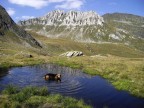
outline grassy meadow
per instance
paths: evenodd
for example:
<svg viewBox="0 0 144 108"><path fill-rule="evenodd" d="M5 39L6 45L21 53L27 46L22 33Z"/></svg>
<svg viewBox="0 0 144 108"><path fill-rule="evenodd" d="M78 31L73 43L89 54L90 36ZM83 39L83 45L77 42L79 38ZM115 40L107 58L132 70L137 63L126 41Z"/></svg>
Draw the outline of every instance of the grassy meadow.
<svg viewBox="0 0 144 108"><path fill-rule="evenodd" d="M2 95L0 95L0 104L1 108L90 108L92 107L87 105L81 100L77 100L73 98L69 97L65 97L61 95L57 94L53 95L54 94L49 94L49 93L46 87L39 88L35 87L27 87L23 89L19 89L16 87L9 85L6 89L2 91Z"/></svg>
<svg viewBox="0 0 144 108"><path fill-rule="evenodd" d="M111 43L79 43L66 39L53 39L38 35L33 32L29 32L42 44L43 48L34 48L29 46L25 47L19 43L16 43L6 39L2 41L0 37L0 68L7 68L11 67L31 65L47 63L52 63L73 68L77 68L82 70L86 73L92 75L99 75L107 79L111 83L119 90L125 90L129 92L129 93L138 97L144 98L144 52L138 50L133 47L121 44ZM59 95L52 95L48 94L45 96L33 93L29 97L24 91L26 90L17 90L12 93L7 92L7 88L5 91L6 93L1 93L0 98L0 105L8 107L15 108L15 106L23 105L21 107L27 106L28 107L40 107L46 105L49 103L53 103L48 105L52 106L57 105L54 107L64 107L68 102L73 102L80 107L85 104L81 100L79 101L72 98L66 97ZM74 57L70 58L59 56L59 55L68 51L82 51L84 54L84 56L78 57ZM29 57L30 54L33 57ZM42 91L46 91L43 88ZM25 93L26 97L23 97ZM74 106L71 103L70 106ZM89 107L88 105L84 107ZM35 88L38 89L40 88Z"/></svg>
<svg viewBox="0 0 144 108"><path fill-rule="evenodd" d="M99 75L109 80L116 88L120 90L124 90L128 91L132 94L139 97L144 97L144 87L143 89L144 83L144 58L128 58L113 56L90 56L92 57L86 56L82 56L84 57L76 57L70 58L60 57L50 58L51 63L55 63L63 66L67 66L73 68L78 68L84 71L85 73L93 75Z"/></svg>

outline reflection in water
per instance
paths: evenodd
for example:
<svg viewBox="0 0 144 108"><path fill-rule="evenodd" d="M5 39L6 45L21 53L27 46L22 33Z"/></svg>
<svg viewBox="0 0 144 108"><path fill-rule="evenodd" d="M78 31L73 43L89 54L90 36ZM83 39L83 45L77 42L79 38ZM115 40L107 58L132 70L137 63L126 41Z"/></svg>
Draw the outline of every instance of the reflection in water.
<svg viewBox="0 0 144 108"><path fill-rule="evenodd" d="M0 68L0 78L8 74L8 69L6 68Z"/></svg>
<svg viewBox="0 0 144 108"><path fill-rule="evenodd" d="M6 68L0 68L0 81L1 83L2 77L3 77L7 75L8 73L8 69ZM0 91L1 90L3 86L6 86L0 83Z"/></svg>
<svg viewBox="0 0 144 108"><path fill-rule="evenodd" d="M106 107L111 108L144 108L144 99L139 99L130 95L126 92L117 90L110 84L104 79L98 76L93 77L89 75L82 73L81 70L73 69L50 64L44 64L46 65L29 66L25 67L21 67L10 69L8 72L2 72L7 74L0 77L0 90L4 89L6 85L11 84L16 85L20 87L31 86L37 86L41 87L42 86L46 86L48 87L48 91L52 93L59 93L66 96L71 96L79 99L83 99L86 103L93 105L96 108L102 108ZM43 79L44 75L48 73L50 73L61 74L62 76L61 82L53 81L49 80L47 81Z"/></svg>

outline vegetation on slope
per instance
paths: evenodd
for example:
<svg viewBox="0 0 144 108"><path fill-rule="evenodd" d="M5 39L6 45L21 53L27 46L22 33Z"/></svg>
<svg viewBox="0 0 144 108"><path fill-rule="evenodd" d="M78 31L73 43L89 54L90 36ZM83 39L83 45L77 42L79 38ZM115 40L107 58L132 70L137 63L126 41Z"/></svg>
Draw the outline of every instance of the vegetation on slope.
<svg viewBox="0 0 144 108"><path fill-rule="evenodd" d="M120 33L123 34L127 36L128 37L123 40L123 41L127 41L128 42L129 40L129 44L132 46L133 46L138 49L144 51L144 38L143 40L144 36L144 26L143 28L144 22L144 17L130 14L118 13L115 13L111 14L107 14L103 15L103 17L106 23L110 26L114 27L118 30L125 31L125 33ZM133 36L135 38L128 38L129 36Z"/></svg>
<svg viewBox="0 0 144 108"><path fill-rule="evenodd" d="M92 55L98 55L96 54L104 55L111 54L109 55L114 55L122 57L130 57L128 58L134 57L132 58L137 57L144 57L144 53L143 52L138 50L133 47L131 47L127 45L116 43L81 43L77 42L67 39L54 39L48 38L44 36L41 36L33 32L29 32L38 40L39 40L46 46L44 50L48 52L52 55L56 55L56 56L67 51L74 50L79 50L83 52L84 52L84 54L89 56Z"/></svg>

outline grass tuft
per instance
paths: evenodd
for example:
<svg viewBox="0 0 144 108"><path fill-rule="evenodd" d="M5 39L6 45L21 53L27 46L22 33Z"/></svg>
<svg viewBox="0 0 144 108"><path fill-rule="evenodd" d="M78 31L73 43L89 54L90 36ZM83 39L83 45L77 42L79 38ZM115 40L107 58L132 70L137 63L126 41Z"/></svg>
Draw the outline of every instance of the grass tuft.
<svg viewBox="0 0 144 108"><path fill-rule="evenodd" d="M9 93L1 95L0 98L0 104L1 108L39 108L48 106L54 108L65 108L63 107L70 108L90 108L92 107L87 105L81 100L77 100L73 98L69 97L65 97L61 95L57 94L49 94L46 87L39 88L37 87L28 87L21 89L17 89L18 92L9 92ZM9 88L8 88L3 91L10 91ZM12 91L12 85L11 87L11 91ZM15 88L14 86L13 88Z"/></svg>
<svg viewBox="0 0 144 108"><path fill-rule="evenodd" d="M12 85L8 85L6 89L2 91L2 95L3 94L9 95L18 93L19 89L18 91L18 88Z"/></svg>

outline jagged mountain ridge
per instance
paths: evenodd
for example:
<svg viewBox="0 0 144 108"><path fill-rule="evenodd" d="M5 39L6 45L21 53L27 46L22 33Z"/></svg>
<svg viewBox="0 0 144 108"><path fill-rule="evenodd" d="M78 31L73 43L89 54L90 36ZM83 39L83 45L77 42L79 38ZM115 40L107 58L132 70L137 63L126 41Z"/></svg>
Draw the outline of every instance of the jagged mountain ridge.
<svg viewBox="0 0 144 108"><path fill-rule="evenodd" d="M29 25L34 24L49 25L53 25L58 26L56 25L63 26L75 26L79 25L77 26L92 25L102 25L103 21L104 22L102 17L101 17L96 13L93 11L86 12L74 11L65 12L62 10L57 10L50 12L44 16L42 17L31 19L30 19L26 21L21 21L20 20L19 25Z"/></svg>
<svg viewBox="0 0 144 108"><path fill-rule="evenodd" d="M4 40L4 39L7 35L8 39L9 40L10 40L14 42L18 42L19 43L23 45L27 45L37 47L41 47L40 43L29 34L24 30L18 26L17 25L8 14L5 9L6 8L3 8L0 4L0 40ZM16 41L14 41L13 37L14 38L15 38Z"/></svg>
<svg viewBox="0 0 144 108"><path fill-rule="evenodd" d="M38 33L44 35L48 37L57 38L65 38L70 39L81 42L120 42L128 44L131 44L133 39L134 40L138 38L142 36L136 36L133 32L129 31L126 29L121 27L118 28L116 24L112 23L111 24L108 18L104 16L102 17L95 12L93 11L84 12L76 11L72 11L66 12L58 10L50 12L49 12L49 13L42 17L27 20L23 21L20 21L18 24L24 27L25 29L30 30L36 31ZM121 25L119 26L124 26L122 25Z"/></svg>
<svg viewBox="0 0 144 108"><path fill-rule="evenodd" d="M95 12L93 11L84 12L76 11L70 11L66 12L58 10L50 12L43 17L35 18L23 21L19 21L18 24L22 26L26 29L29 30L31 29L35 31L40 34L44 35L48 37L57 38L66 38L81 42L90 42L103 41L103 40L107 41L112 40L117 38L113 37L115 36L111 37L111 34L109 38L109 31L115 32L113 28L107 26L104 22L103 18Z"/></svg>

